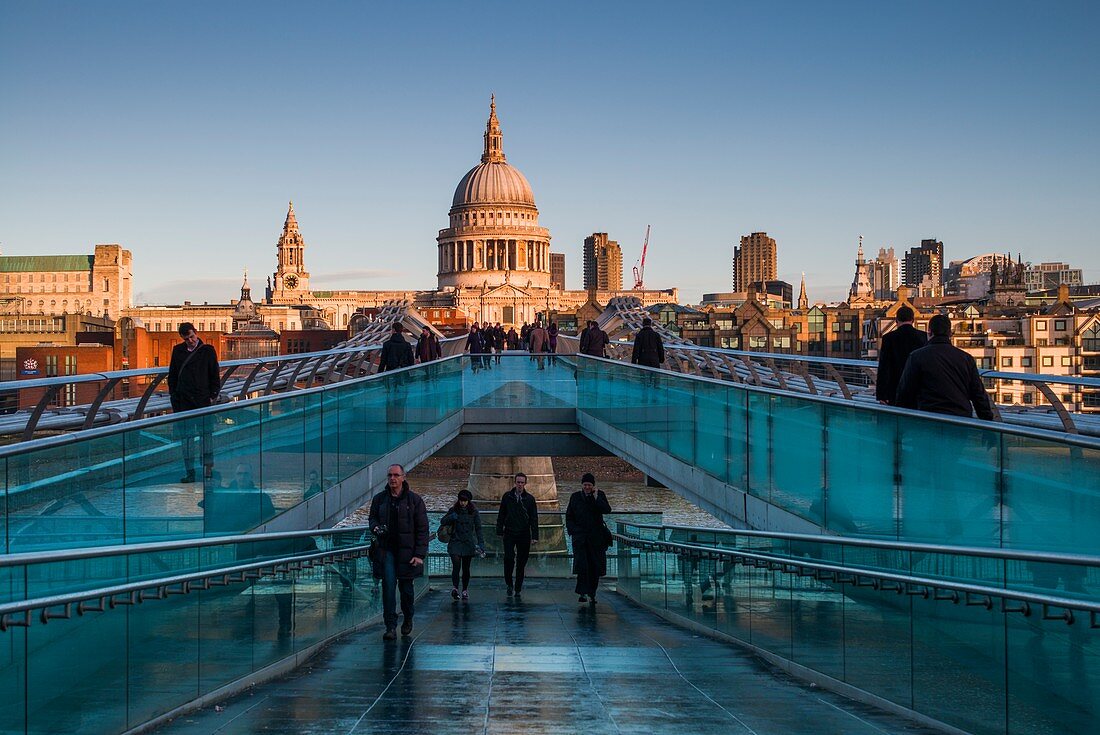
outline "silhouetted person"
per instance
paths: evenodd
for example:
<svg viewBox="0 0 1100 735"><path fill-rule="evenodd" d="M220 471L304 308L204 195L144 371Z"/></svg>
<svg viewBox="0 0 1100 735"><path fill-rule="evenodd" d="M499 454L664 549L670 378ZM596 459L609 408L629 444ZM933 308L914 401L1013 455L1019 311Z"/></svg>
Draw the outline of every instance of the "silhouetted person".
<svg viewBox="0 0 1100 735"><path fill-rule="evenodd" d="M581 336L579 347L579 351L583 354L600 357L605 357L606 353L606 348L610 341L607 333L600 329L596 321L591 320Z"/></svg>
<svg viewBox="0 0 1100 735"><path fill-rule="evenodd" d="M551 321L547 329L548 341L548 348L547 350L550 354L549 360L552 365L555 363L555 359L554 355L557 351L557 344L559 331L556 322Z"/></svg>
<svg viewBox="0 0 1100 735"><path fill-rule="evenodd" d="M883 336L879 354L876 384L876 397L880 403L891 405L895 403L898 383L908 358L912 352L926 345L927 335L914 327L914 310L904 304L898 310L895 317L897 325L894 330Z"/></svg>
<svg viewBox="0 0 1100 735"><path fill-rule="evenodd" d="M502 538L504 553L504 575L508 597L521 595L526 565L529 557L531 543L538 540L539 531L537 505L533 495L526 492L527 476L523 473L516 473L514 480L514 487L502 496L498 510L496 525L496 534ZM515 582L513 587L513 570L515 574Z"/></svg>
<svg viewBox="0 0 1100 735"><path fill-rule="evenodd" d="M647 317L642 320L642 328L637 334L634 342L631 363L654 368L658 368L665 361L665 354L662 340L660 336L652 327L652 320Z"/></svg>
<svg viewBox="0 0 1100 735"><path fill-rule="evenodd" d="M487 343L487 337L480 328L478 323L476 322L471 325L467 339L466 350L470 353L472 371L476 372L483 367L488 367L487 358L486 356L490 348Z"/></svg>
<svg viewBox="0 0 1100 735"><path fill-rule="evenodd" d="M379 361L379 372L384 372L388 370L395 370L413 365L414 357L412 348L403 336L404 328L400 323L393 323L391 336L383 345Z"/></svg>
<svg viewBox="0 0 1100 735"><path fill-rule="evenodd" d="M582 490L572 493L566 510L566 529L572 540L574 560L573 571L577 576L575 589L581 602L596 603L596 594L600 578L606 574L606 554L610 544L610 532L605 525L603 516L611 512L611 507L604 493L596 489L594 475L586 472L582 478Z"/></svg>
<svg viewBox="0 0 1100 735"><path fill-rule="evenodd" d="M218 358L214 347L202 342L191 323L183 322L177 331L184 340L172 350L167 380L171 404L174 413L206 407L214 404L217 400L221 385ZM204 418L199 421L201 428L196 438L195 426L189 421L179 421L174 425L181 444L185 473L180 482L189 483L195 482L194 451L194 439L199 438L201 444L202 460L205 478L210 478L213 470L213 450L208 420Z"/></svg>
<svg viewBox="0 0 1100 735"><path fill-rule="evenodd" d="M897 391L896 406L936 413L967 417L976 412L979 419L992 420L993 415L989 399L972 356L950 344L951 323L946 315L938 314L929 321L931 337L926 346L912 352L902 373Z"/></svg>
<svg viewBox="0 0 1100 735"><path fill-rule="evenodd" d="M442 358L441 346L438 339L432 332L428 326L424 326L417 342L416 349L416 358L418 363L425 363Z"/></svg>
<svg viewBox="0 0 1100 735"><path fill-rule="evenodd" d="M394 464L388 468L386 488L372 499L367 523L377 540L378 574L382 580L384 624L386 629L383 638L390 641L396 639L397 607L397 590L399 589L403 621L401 632L404 636L410 635L413 628L414 610L414 579L423 574L429 539L429 525L424 503L421 497L409 489L403 466Z"/></svg>

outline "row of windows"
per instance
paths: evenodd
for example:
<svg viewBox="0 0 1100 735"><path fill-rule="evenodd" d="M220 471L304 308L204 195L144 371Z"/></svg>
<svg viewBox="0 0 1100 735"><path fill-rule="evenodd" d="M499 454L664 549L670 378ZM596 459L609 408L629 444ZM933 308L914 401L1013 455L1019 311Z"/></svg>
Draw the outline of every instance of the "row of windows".
<svg viewBox="0 0 1100 735"><path fill-rule="evenodd" d="M1045 404L1047 399L1041 394L1028 392L1024 393L1020 396L1020 402L1025 405ZM1015 395L1008 393L1002 393L1000 402L1004 404L1013 404L1015 401ZM1067 393L1060 396L1061 401L1065 404L1073 404L1073 395Z"/></svg>
<svg viewBox="0 0 1100 735"><path fill-rule="evenodd" d="M477 224L502 223L513 221L533 221L535 217L534 213L516 212L468 212L458 215L452 216L451 220L452 226L460 225L476 226Z"/></svg>
<svg viewBox="0 0 1100 735"><path fill-rule="evenodd" d="M1014 356L1002 356L1001 361L1001 367L1014 367ZM1052 367L1054 364L1054 356L1041 356L1041 365L1044 367ZM1020 362L1020 367L1033 367L1033 359L1029 356L1022 356ZM1072 367L1072 356L1061 356L1061 367Z"/></svg>
<svg viewBox="0 0 1100 735"><path fill-rule="evenodd" d="M73 283L88 282L91 277L91 271L76 271L72 272L50 273L7 273L3 275L3 283L7 284L16 283L55 283L59 282L66 283Z"/></svg>

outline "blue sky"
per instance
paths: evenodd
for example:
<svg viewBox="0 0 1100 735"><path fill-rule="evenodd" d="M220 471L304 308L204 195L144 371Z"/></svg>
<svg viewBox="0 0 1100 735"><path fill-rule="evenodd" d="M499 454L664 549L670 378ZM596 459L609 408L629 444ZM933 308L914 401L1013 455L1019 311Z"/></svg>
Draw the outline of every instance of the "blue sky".
<svg viewBox="0 0 1100 735"><path fill-rule="evenodd" d="M995 250L1022 252L1026 261L1063 260L1085 269L1086 280L1100 282L1100 4L1094 3L449 3L4 3L0 4L0 246L5 254L89 253L95 242L118 242L134 251L138 302L225 301L234 295L246 267L255 288L274 267L275 246L289 199L294 199L315 288L434 288L436 242L457 180L478 161L490 92L496 92L507 158L528 176L555 251L567 253L568 286L581 288L581 240L592 231L607 231L622 244L628 273L652 224L647 286L680 286L682 301L730 288L732 245L745 233L764 230L779 242L779 276L795 283L805 270L812 299L842 298L850 282L858 235L869 252L891 245L899 252L930 236L944 240L948 260Z"/></svg>

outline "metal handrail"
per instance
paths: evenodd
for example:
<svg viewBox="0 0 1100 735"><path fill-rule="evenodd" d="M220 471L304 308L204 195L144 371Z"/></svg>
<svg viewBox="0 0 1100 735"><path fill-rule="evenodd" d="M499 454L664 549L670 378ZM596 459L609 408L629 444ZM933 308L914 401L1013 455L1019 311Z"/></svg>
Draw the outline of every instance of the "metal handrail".
<svg viewBox="0 0 1100 735"><path fill-rule="evenodd" d="M139 419L107 426L102 426L0 446L0 458L17 455L47 447L56 447L92 438L99 438L117 433L169 423L182 418L192 419L198 417L260 405L264 403L280 400L288 394L280 393L258 396L233 402L188 410L182 413L175 413ZM461 359L469 355L461 354L425 363L337 382L315 385L293 391L294 396L311 395L371 380L381 380L383 375L394 375L402 372L416 370L427 364L432 365L450 360Z"/></svg>
<svg viewBox="0 0 1100 735"><path fill-rule="evenodd" d="M309 537L328 536L344 533L365 533L369 531L368 526L346 526L336 528L264 533L260 534L242 534L183 539L170 541L63 549L38 552L22 552L0 556L0 568L34 564L40 564L118 556L205 547Z"/></svg>
<svg viewBox="0 0 1100 735"><path fill-rule="evenodd" d="M169 367L150 367L116 371L108 371L67 376L59 376L29 380L12 380L0 382L0 391L20 390L107 380L118 378L122 379L145 376L153 376L168 373ZM315 352L252 358L219 362L219 368L262 365L291 362L347 354L356 354L366 350L377 350L383 346L380 342L367 345L334 349Z"/></svg>
<svg viewBox="0 0 1100 735"><path fill-rule="evenodd" d="M1100 556L1094 556L1053 552L1025 551L991 547L974 547L856 538L823 534L806 534L765 531L753 529L732 529L665 524L639 523L617 520L617 525L658 530L668 529L702 533L717 533L762 538L770 538L795 541L873 548L934 554L948 554L1019 561L1100 567Z"/></svg>
<svg viewBox="0 0 1100 735"><path fill-rule="evenodd" d="M323 564L341 560L361 557L368 552L369 544L359 544L335 549L300 554L182 575L147 580L45 597L0 604L0 632L12 627L29 627L32 620L30 613L36 610L42 611L37 620L44 625L51 619L71 617L73 604L78 605L77 614L81 616L88 612L103 612L121 605L139 604L146 601L164 599L173 594L188 594L195 589L206 590L213 586L226 586L233 583L242 584L251 579L274 575L312 566L318 561ZM155 595L147 597L142 593L148 590L156 590ZM63 607L63 612L51 613L50 608ZM99 601L97 606L86 606L82 603ZM22 614L22 619L12 617ZM124 596L123 600L115 599Z"/></svg>
<svg viewBox="0 0 1100 735"><path fill-rule="evenodd" d="M1045 619L1049 608L1066 609L1067 615L1052 617L1064 619L1067 624L1074 624L1075 618L1070 611L1076 610L1090 613L1090 628L1099 628L1100 602L1042 594L935 578L886 572L873 569L826 563L763 553L644 539L613 533L612 535L629 547L688 552L694 558L728 558L738 564L744 561L757 562L774 570L818 578L823 581L871 587L879 591L888 591L957 603L964 600L958 594L944 598L937 593L942 590L964 594L967 605L978 604L992 610L992 598L1002 599L1001 612L1019 612L1028 617L1031 613L1029 604L1043 607ZM990 600L976 603L969 599L971 595L983 596ZM1007 607L1006 602L1024 603L1024 607L1012 609ZM883 587L882 582L896 583L896 587ZM876 580L877 583L865 584L862 579ZM809 570L808 574L803 574L798 570Z"/></svg>
<svg viewBox="0 0 1100 735"><path fill-rule="evenodd" d="M877 361L846 358L829 358L820 356L750 351L708 347L691 344L676 344L670 346L676 349L692 352L702 352L765 360L768 359L830 365L877 369L878 365ZM1018 380L1029 382L1049 382L1070 384L1085 387L1100 388L1100 378L1037 373L1021 373L978 369L981 377Z"/></svg>

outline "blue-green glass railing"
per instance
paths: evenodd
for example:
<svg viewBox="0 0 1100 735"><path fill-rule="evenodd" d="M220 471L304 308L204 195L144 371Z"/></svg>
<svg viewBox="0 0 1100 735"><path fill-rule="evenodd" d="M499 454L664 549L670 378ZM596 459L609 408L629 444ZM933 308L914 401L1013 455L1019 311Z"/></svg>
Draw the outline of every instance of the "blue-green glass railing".
<svg viewBox="0 0 1100 735"><path fill-rule="evenodd" d="M578 411L701 470L713 478L791 512L834 533L944 543L1100 554L1100 440L980 421L937 416L879 406L868 406L646 369L601 359L578 357Z"/></svg>
<svg viewBox="0 0 1100 735"><path fill-rule="evenodd" d="M71 618L10 628L0 633L0 689L6 697L0 711L0 733L123 732L143 724L359 625L381 613L381 595L365 557L336 561L151 600L78 615L73 608ZM53 575L23 577L20 567L0 568L0 581L7 596L32 596L70 586L80 569L105 577L118 570L119 559L129 559L129 576L151 583L164 578L156 569L213 571L229 560L230 569L255 559L262 544L269 544L258 556L313 553L299 540L251 540L165 552L112 550L114 560L95 567L90 559L51 565ZM321 534L308 541L315 548L328 549L340 535ZM427 577L416 582L418 593L427 589Z"/></svg>
<svg viewBox="0 0 1100 735"><path fill-rule="evenodd" d="M6 521L0 528L2 547L9 552L91 545L108 545L241 532L259 525L351 475L463 408L463 362L457 358L390 373L200 410L14 445L0 449L0 475L5 491L0 500ZM196 474L195 482L183 482L188 465Z"/></svg>
<svg viewBox="0 0 1100 735"><path fill-rule="evenodd" d="M755 552L798 561L817 561L871 572L898 573L943 581L995 586L1026 592L1087 601L1100 601L1100 557L980 547L949 546L818 534L814 535L731 529L719 529L657 524L621 519L616 522L616 531L632 538ZM715 571L718 565L701 562L702 567Z"/></svg>
<svg viewBox="0 0 1100 735"><path fill-rule="evenodd" d="M994 597L960 595L956 603L919 585L911 594L877 590L796 573L793 569L760 567L668 548L647 549L620 542L617 589L640 602L741 641L764 652L966 732L982 734L1093 733L1100 714L1100 629L1091 628L1088 614L1080 614L1068 625L1063 610L1031 606L1029 614L1003 611L1002 600ZM1029 591L1034 579L1012 580L1010 565L992 565L984 586ZM1095 558L1085 574L1092 579L1100 568ZM660 537L666 534L638 528L639 535ZM701 531L695 535L699 546L707 546Z"/></svg>
<svg viewBox="0 0 1100 735"><path fill-rule="evenodd" d="M258 526L316 494L335 506L323 509L325 518L345 506L340 498L329 499L323 492L464 408L562 408L576 405L576 384L572 366L559 358L521 354L496 357L458 356L399 371L205 409L0 447L0 506L5 522L0 525L0 548L8 553L80 546L132 543L242 532ZM195 472L195 482L183 482L188 466Z"/></svg>

